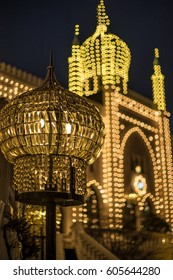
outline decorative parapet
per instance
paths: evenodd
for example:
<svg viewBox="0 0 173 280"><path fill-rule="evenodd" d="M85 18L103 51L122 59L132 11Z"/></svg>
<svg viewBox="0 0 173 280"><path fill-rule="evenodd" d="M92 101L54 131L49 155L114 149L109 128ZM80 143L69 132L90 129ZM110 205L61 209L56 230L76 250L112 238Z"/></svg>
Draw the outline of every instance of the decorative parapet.
<svg viewBox="0 0 173 280"><path fill-rule="evenodd" d="M42 80L42 79L37 77L37 76L32 75L31 73L27 73L27 72L17 68L5 63L6 62L0 62L0 73L3 72L5 74L11 75L12 76L17 79L17 78L24 81L24 82L29 83L30 83L36 86L37 85L41 84Z"/></svg>
<svg viewBox="0 0 173 280"><path fill-rule="evenodd" d="M35 76L22 70L5 63L6 62L0 62L0 98L4 97L8 100L13 99L14 97L19 95L24 92L32 89L39 86L42 82L42 79Z"/></svg>

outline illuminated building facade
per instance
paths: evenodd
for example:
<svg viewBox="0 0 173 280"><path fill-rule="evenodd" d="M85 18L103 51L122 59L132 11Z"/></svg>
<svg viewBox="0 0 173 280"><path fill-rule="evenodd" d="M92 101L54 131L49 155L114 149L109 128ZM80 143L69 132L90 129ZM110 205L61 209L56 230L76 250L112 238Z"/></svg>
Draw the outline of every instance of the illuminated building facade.
<svg viewBox="0 0 173 280"><path fill-rule="evenodd" d="M159 62L159 51L155 48L152 79L153 91L153 100L148 99L133 91L128 88L128 74L131 58L130 50L126 43L117 36L108 32L110 21L105 9L104 1L100 0L97 10L97 24L96 31L81 46L78 39L79 31L79 25L75 25L75 33L72 45L72 52L69 58L69 90L80 95L91 99L99 109L104 119L106 130L106 141L101 156L88 170L88 185L87 200L84 206L63 209L63 218L62 222L65 233L70 231L71 222L80 221L92 227L97 226L122 229L123 225L124 214L129 206L135 206L135 212L137 217L136 228L140 230L142 212L149 209L169 223L173 231L173 171L172 158L171 135L169 123L170 114L166 109L164 79ZM32 89L40 85L42 80L4 63L0 63L0 91L1 105L19 94ZM11 177L2 175L11 172L11 167L0 154L1 185L5 187L0 189L0 219L4 202L13 205L14 195L11 185ZM45 213L40 209L34 213L42 216L42 221ZM62 213L58 212L59 217L57 222L59 226Z"/></svg>
<svg viewBox="0 0 173 280"><path fill-rule="evenodd" d="M110 21L106 13L105 8L104 1L100 0L97 9L97 25L95 33L90 37L80 46L78 38L79 32L79 25L76 25L74 39L72 45L72 52L69 58L69 89L77 94L86 96L95 100L102 100L97 104L104 118L106 129L106 143L101 157L93 166L92 170L89 171L88 196L95 195L95 200L98 204L98 208L92 208L93 216L98 212L102 226L107 226L111 228L123 228L123 214L126 208L135 205L135 212L138 217L136 226L139 230L141 225L140 220L143 211L149 210L163 218L173 228L173 176L172 155L171 138L169 122L170 114L166 110L164 79L159 62L159 50L155 49L153 68L154 72L151 78L153 89L153 101L145 98L138 94L128 89L128 74L131 58L130 51L127 45L119 37L108 32ZM79 220L88 223L90 219L87 214L87 205L82 208L73 210L73 221ZM97 223L96 217L94 222Z"/></svg>

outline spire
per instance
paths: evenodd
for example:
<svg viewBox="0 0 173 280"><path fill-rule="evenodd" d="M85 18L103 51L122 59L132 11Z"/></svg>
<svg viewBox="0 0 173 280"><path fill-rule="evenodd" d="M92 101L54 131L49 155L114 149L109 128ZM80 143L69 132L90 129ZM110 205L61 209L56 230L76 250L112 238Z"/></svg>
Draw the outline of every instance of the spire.
<svg viewBox="0 0 173 280"><path fill-rule="evenodd" d="M48 86L52 85L59 84L57 81L54 70L53 56L53 52L51 48L50 53L49 64L47 68L47 73L45 78L42 84L43 85L47 84Z"/></svg>
<svg viewBox="0 0 173 280"><path fill-rule="evenodd" d="M98 5L97 8L97 21L98 25L104 25L108 26L110 25L110 21L106 13L105 4L104 5L104 0L100 0Z"/></svg>
<svg viewBox="0 0 173 280"><path fill-rule="evenodd" d="M51 48L50 52L50 56L49 65L48 67L53 67L53 50Z"/></svg>
<svg viewBox="0 0 173 280"><path fill-rule="evenodd" d="M155 65L159 65L159 52L158 48L155 48L154 51L154 56L153 67Z"/></svg>
<svg viewBox="0 0 173 280"><path fill-rule="evenodd" d="M154 54L155 55L154 57L153 66L154 72L152 76L151 77L152 81L153 93L153 101L157 106L158 110L162 110L165 111L166 109L165 93L164 76L161 71L161 67L159 61L159 50L156 48L155 47Z"/></svg>

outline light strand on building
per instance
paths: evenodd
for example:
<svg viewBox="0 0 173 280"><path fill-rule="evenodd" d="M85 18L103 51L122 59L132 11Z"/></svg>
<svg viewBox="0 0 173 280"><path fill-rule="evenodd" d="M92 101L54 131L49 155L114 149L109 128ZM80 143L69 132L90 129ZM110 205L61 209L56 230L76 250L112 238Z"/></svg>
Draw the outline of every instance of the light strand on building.
<svg viewBox="0 0 173 280"><path fill-rule="evenodd" d="M167 179L167 185L164 186L164 195L168 196L167 197L168 203L165 207L165 214L166 220L172 227L172 231L173 229L173 208L172 210L173 202L173 179L172 175L173 171L172 152L171 143L171 139L170 134L171 136L170 130L169 119L166 117L164 117L163 120L164 139L165 141L165 156L166 172L165 176Z"/></svg>
<svg viewBox="0 0 173 280"><path fill-rule="evenodd" d="M79 32L79 24L75 25L75 33L74 38L72 44L71 57L68 58L69 68L69 77L68 75L69 90L76 93L81 96L83 95L83 75L82 62L80 52L80 46L78 38Z"/></svg>

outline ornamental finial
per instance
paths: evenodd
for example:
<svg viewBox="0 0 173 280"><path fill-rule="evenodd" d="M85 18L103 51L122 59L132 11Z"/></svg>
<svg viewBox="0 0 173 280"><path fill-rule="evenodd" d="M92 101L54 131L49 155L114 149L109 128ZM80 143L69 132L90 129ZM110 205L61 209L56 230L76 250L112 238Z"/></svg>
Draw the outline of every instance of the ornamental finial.
<svg viewBox="0 0 173 280"><path fill-rule="evenodd" d="M106 13L105 4L104 5L104 0L100 0L100 1L97 7L97 19L98 25L104 25L108 26L110 25L110 21Z"/></svg>
<svg viewBox="0 0 173 280"><path fill-rule="evenodd" d="M75 35L78 36L79 34L79 24L76 24L75 27Z"/></svg>
<svg viewBox="0 0 173 280"><path fill-rule="evenodd" d="M154 58L153 65L159 65L159 50L160 49L156 48L154 50Z"/></svg>
<svg viewBox="0 0 173 280"><path fill-rule="evenodd" d="M159 58L159 49L157 48L154 49L155 57L158 58Z"/></svg>
<svg viewBox="0 0 173 280"><path fill-rule="evenodd" d="M51 48L50 53L50 58L49 63L49 67L53 67L53 50Z"/></svg>

